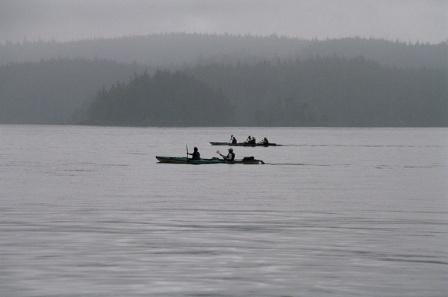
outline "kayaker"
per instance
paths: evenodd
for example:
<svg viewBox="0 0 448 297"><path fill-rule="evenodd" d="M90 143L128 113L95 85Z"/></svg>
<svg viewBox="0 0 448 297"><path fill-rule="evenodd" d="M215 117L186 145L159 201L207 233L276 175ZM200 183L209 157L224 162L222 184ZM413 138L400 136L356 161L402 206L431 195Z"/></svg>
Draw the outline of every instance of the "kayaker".
<svg viewBox="0 0 448 297"><path fill-rule="evenodd" d="M227 156L226 156L222 154L218 151L216 152L222 157L223 157L224 160L229 161L234 161L235 159L235 153L234 153L232 148L230 148L229 147L228 152Z"/></svg>
<svg viewBox="0 0 448 297"><path fill-rule="evenodd" d="M237 139L233 136L235 135L231 135L230 142L232 144L237 144Z"/></svg>
<svg viewBox="0 0 448 297"><path fill-rule="evenodd" d="M256 140L255 137L249 136L248 137L246 141L247 144L252 144L250 145L255 144L256 144Z"/></svg>
<svg viewBox="0 0 448 297"><path fill-rule="evenodd" d="M201 158L200 159L200 154L197 147L194 147L194 149L193 153L187 153L193 157L190 159L195 160L200 160Z"/></svg>
<svg viewBox="0 0 448 297"><path fill-rule="evenodd" d="M265 136L262 141L262 144L265 145L269 145L269 142L267 138Z"/></svg>

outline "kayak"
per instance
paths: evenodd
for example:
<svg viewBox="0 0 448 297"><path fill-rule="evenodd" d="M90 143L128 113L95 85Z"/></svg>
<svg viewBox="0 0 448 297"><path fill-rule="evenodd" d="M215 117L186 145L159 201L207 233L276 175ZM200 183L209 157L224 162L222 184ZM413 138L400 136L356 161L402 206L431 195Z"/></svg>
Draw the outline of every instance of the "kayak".
<svg viewBox="0 0 448 297"><path fill-rule="evenodd" d="M254 147L259 146L263 147L274 146L280 146L279 144L273 143L269 143L265 144L261 143L252 144L246 143L245 142L233 144L228 142L210 142L211 145L218 146L239 146Z"/></svg>
<svg viewBox="0 0 448 297"><path fill-rule="evenodd" d="M206 159L194 160L189 158L183 157L172 157L160 156L156 156L156 158L159 162L159 163L182 164L190 164L194 165L207 164L263 164L264 162L260 160L258 160L252 157L246 157L242 159L237 159L233 161L229 161L217 158Z"/></svg>

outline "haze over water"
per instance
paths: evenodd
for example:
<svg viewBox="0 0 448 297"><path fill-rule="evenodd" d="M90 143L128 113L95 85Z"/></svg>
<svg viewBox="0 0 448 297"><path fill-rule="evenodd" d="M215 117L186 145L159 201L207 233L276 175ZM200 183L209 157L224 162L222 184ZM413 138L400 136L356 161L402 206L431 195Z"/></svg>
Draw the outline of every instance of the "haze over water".
<svg viewBox="0 0 448 297"><path fill-rule="evenodd" d="M2 125L0 133L0 296L446 296L448 279L448 169L448 130L444 128L407 129L305 128L137 128L54 126L14 126ZM236 148L237 157L252 155L274 165L173 165L156 163L155 155L185 156L185 145L198 146L203 157L215 156L217 148L208 145L208 141L226 141L231 133L241 141L249 135L268 136L271 141L291 146L263 148Z"/></svg>

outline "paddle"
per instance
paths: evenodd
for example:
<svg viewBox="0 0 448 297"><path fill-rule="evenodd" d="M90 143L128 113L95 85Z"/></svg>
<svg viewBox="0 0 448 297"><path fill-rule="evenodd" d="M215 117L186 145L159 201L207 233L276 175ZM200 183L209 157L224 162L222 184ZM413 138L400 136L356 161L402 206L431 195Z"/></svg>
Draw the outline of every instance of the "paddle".
<svg viewBox="0 0 448 297"><path fill-rule="evenodd" d="M215 152L219 155L224 158L224 155L221 154L219 150L218 150Z"/></svg>
<svg viewBox="0 0 448 297"><path fill-rule="evenodd" d="M188 146L186 143L186 153L187 155L186 156L188 161Z"/></svg>

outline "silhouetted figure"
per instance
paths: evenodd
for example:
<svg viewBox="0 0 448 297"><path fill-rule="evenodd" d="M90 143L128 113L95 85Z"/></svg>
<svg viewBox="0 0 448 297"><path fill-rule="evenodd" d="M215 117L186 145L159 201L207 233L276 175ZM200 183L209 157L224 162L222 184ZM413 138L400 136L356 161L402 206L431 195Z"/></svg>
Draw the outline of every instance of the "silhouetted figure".
<svg viewBox="0 0 448 297"><path fill-rule="evenodd" d="M232 148L229 148L228 150L228 154L226 156L220 153L219 154L219 150L217 153L223 157L223 159L227 161L231 161L231 162L235 160L235 153L234 153Z"/></svg>
<svg viewBox="0 0 448 297"><path fill-rule="evenodd" d="M230 143L233 144L237 144L237 139L232 135L231 134Z"/></svg>
<svg viewBox="0 0 448 297"><path fill-rule="evenodd" d="M265 137L264 137L261 143L264 145L269 145L269 142L267 138Z"/></svg>
<svg viewBox="0 0 448 297"><path fill-rule="evenodd" d="M200 159L200 154L197 147L194 147L194 149L193 153L187 153L193 157L190 159L195 160L200 160L201 158Z"/></svg>
<svg viewBox="0 0 448 297"><path fill-rule="evenodd" d="M254 145L256 144L256 138L255 137L251 137L250 142L249 140L249 144Z"/></svg>
<svg viewBox="0 0 448 297"><path fill-rule="evenodd" d="M247 144L255 145L256 144L256 140L255 137L249 136L248 137L246 141Z"/></svg>

